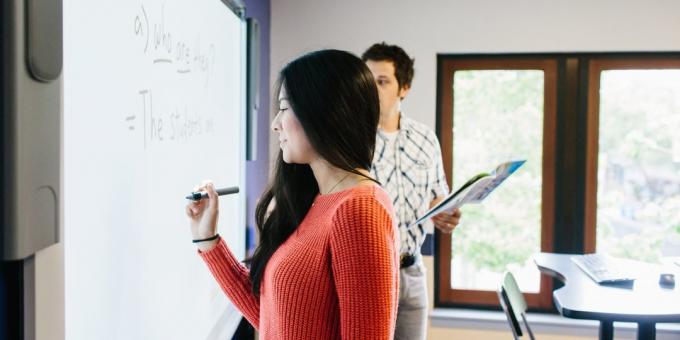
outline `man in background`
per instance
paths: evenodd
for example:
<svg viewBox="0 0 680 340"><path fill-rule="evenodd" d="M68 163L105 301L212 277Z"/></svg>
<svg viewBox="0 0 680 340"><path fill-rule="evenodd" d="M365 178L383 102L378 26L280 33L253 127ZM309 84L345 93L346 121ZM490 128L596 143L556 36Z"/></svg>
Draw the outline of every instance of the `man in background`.
<svg viewBox="0 0 680 340"><path fill-rule="evenodd" d="M432 233L432 224L444 233L451 233L458 224L461 214L458 209L437 215L431 220L408 229L408 226L431 207L441 201L449 193L443 168L440 145L434 131L426 126L407 117L401 110L401 103L410 90L414 72L414 60L399 46L383 43L374 44L363 53L362 58L372 72L377 85L380 99L380 118L371 173L382 185L392 200L395 210L401 240L400 291L395 339L417 340L426 338L428 306L426 271L422 261L421 248L428 232Z"/></svg>

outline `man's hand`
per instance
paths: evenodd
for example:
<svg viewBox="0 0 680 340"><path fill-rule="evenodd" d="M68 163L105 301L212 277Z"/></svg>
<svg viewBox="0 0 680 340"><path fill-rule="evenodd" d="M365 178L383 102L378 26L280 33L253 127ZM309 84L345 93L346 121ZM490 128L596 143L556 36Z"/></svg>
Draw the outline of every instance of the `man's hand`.
<svg viewBox="0 0 680 340"><path fill-rule="evenodd" d="M432 220L435 226L439 230L444 233L452 233L458 224L461 217L461 213L459 209L455 209L452 211L445 211L434 216ZM431 207L439 203L443 198L439 197L430 203L430 207Z"/></svg>

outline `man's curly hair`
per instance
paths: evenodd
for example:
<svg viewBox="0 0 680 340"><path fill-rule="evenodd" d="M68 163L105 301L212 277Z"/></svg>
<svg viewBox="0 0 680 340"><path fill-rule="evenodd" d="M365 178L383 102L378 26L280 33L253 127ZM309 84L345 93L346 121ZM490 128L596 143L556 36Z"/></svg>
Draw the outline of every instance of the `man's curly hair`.
<svg viewBox="0 0 680 340"><path fill-rule="evenodd" d="M377 61L390 61L394 64L395 70L395 76L398 82L400 89L406 88L410 88L414 73L414 67L413 67L415 59L410 58L406 52L400 47L396 45L389 45L384 42L374 44L363 53L361 57L364 62L368 60Z"/></svg>

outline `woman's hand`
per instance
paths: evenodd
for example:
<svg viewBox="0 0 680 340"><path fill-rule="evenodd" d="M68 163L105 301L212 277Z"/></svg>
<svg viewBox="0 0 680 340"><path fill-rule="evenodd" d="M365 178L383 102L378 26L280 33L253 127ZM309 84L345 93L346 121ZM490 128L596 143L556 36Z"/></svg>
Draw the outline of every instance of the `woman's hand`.
<svg viewBox="0 0 680 340"><path fill-rule="evenodd" d="M203 191L208 193L208 198L189 202L186 206L186 213L190 219L191 231L193 239L203 239L211 237L216 234L219 211L219 199L212 182L208 181L204 181L200 186L194 188L194 191ZM195 243L201 251L207 251L211 249L217 244L219 239Z"/></svg>

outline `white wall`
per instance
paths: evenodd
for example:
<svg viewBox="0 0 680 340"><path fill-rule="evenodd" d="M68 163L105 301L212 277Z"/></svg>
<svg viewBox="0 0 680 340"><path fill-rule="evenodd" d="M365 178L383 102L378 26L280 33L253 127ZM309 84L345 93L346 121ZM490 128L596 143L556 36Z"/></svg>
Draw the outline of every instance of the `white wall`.
<svg viewBox="0 0 680 340"><path fill-rule="evenodd" d="M384 41L401 46L416 59L416 71L412 91L404 103L404 110L412 117L434 127L436 100L436 53L570 52L575 51L680 51L680 1L670 0L571 0L567 1L531 0L494 1L486 0L423 0L419 1L395 0L272 0L271 5L271 77L274 81L281 67L288 61L302 53L322 48L344 49L359 54L374 42Z"/></svg>
<svg viewBox="0 0 680 340"><path fill-rule="evenodd" d="M320 0L271 0L271 84L284 64L302 53L324 48L346 49L359 55L374 42L384 41L401 46L416 59L413 87L402 108L412 117L435 128L436 88L436 54L441 53L479 53L647 51L680 51L680 1L670 0L573 0L565 1L535 0L424 0L418 1L396 0L346 0L342 1ZM430 339L447 338L470 338L501 339L509 337L507 332L475 330L457 330L429 328ZM278 152L277 145L270 143L271 153ZM429 274L433 274L432 261L428 259ZM548 338L559 340L559 336L542 334Z"/></svg>

